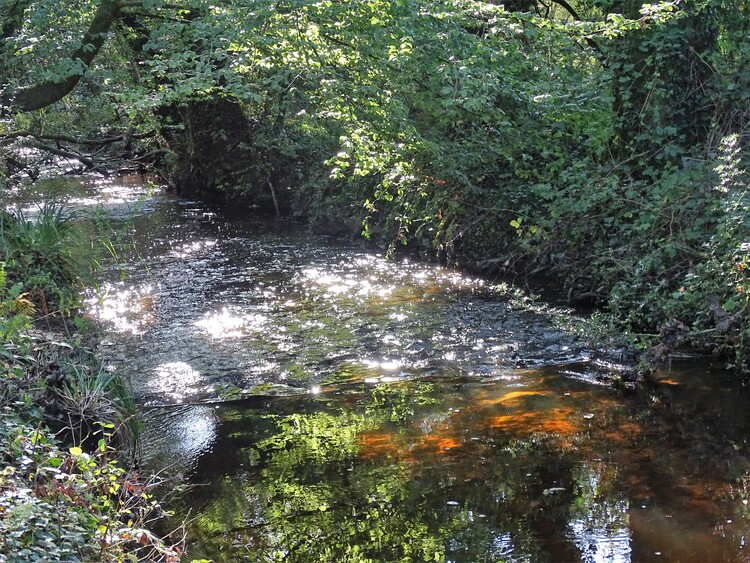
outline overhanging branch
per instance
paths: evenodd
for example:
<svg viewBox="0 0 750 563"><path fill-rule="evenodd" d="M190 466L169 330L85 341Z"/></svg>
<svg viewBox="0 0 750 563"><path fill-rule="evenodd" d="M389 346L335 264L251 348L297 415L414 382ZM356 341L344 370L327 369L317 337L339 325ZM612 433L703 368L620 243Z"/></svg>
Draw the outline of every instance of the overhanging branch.
<svg viewBox="0 0 750 563"><path fill-rule="evenodd" d="M86 70L58 80L48 80L32 86L19 90L8 100L4 100L2 112L6 113L10 110L28 112L44 108L62 99L74 89ZM110 29L121 13L122 5L118 0L102 0L98 7L89 27L81 42L81 46L72 53L70 60L74 62L81 62L84 69L88 68L102 47Z"/></svg>

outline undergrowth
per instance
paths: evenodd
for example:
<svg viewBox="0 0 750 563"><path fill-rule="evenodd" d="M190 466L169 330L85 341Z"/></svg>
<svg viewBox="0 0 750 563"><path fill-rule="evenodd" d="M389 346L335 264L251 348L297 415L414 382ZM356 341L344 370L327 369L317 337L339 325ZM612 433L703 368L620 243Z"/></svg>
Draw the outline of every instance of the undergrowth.
<svg viewBox="0 0 750 563"><path fill-rule="evenodd" d="M63 313L70 310L79 303L79 297L84 281L90 279L93 265L91 258L92 249L87 247L86 237L79 231L76 221L76 214L59 203L43 203L35 217L28 217L22 210L0 211L0 259L4 264L7 277L12 285L19 284L26 297L36 305L39 314L47 315Z"/></svg>
<svg viewBox="0 0 750 563"><path fill-rule="evenodd" d="M91 256L76 250L74 215L55 205L45 205L36 220L30 221L21 213L0 213L0 561L16 562L37 561L95 562L180 561L184 539L181 528L164 538L152 532L155 522L167 516L151 493L161 479L140 474L133 455L137 430L133 398L123 379L106 368L68 327L64 335L46 333L37 328L39 320L73 313L80 284L91 267Z"/></svg>

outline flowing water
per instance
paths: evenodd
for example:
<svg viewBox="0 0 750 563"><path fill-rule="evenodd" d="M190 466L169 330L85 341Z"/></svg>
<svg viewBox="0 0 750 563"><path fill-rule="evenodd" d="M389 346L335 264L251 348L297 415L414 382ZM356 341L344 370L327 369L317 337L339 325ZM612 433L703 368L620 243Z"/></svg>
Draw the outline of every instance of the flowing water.
<svg viewBox="0 0 750 563"><path fill-rule="evenodd" d="M86 310L107 328L101 355L130 379L144 420L142 443L143 466L179 473L186 481L173 491L171 502L179 517L188 517L189 556L222 561L529 561L750 561L746 542L750 531L748 433L750 397L735 379L694 358L658 373L649 388L626 394L600 382L612 377L612 353L605 362L588 344L589 325L575 315L525 299L511 288L412 259L385 260L376 250L309 235L295 224L221 210L159 194L150 195L138 179L128 182L55 181L44 186L79 209L99 203L126 236L118 265L105 273ZM23 203L38 198L33 192L16 196Z"/></svg>

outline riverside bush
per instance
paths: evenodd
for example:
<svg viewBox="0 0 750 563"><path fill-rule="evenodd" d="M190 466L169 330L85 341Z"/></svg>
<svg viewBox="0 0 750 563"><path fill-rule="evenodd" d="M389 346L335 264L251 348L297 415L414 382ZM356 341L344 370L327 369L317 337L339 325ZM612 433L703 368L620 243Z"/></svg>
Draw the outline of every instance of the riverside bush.
<svg viewBox="0 0 750 563"><path fill-rule="evenodd" d="M34 314L34 307L20 290L25 285L20 281L9 288L4 267L0 267L0 560L18 563L37 561L95 562L150 561L174 562L181 560L180 536L172 543L152 533L149 527L164 514L150 493L157 479L142 478L128 463L128 450L133 444L133 403L123 383L115 374L106 372L88 351L35 332L28 314Z"/></svg>
<svg viewBox="0 0 750 563"><path fill-rule="evenodd" d="M4 406L0 420L0 537L0 554L15 562L30 561L108 562L133 561L180 561L180 547L167 544L146 528L162 513L150 493L153 482L141 482L135 472L127 470L113 459L116 455L103 438L94 452L88 453L77 447L64 449L43 425L34 426L20 419L17 409Z"/></svg>

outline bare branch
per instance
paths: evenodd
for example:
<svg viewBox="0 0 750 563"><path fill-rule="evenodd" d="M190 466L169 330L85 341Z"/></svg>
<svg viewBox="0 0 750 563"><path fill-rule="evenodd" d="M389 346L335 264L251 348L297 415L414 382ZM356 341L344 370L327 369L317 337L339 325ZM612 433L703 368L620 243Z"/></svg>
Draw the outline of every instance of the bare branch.
<svg viewBox="0 0 750 563"><path fill-rule="evenodd" d="M102 146L107 145L126 140L126 134L98 139L82 139L61 135L39 135L29 131L19 131L0 136L0 145L7 144L19 138L30 137L42 141L52 141L61 142L79 145ZM155 135L155 131L141 134L135 134L129 137L131 139L142 139L151 137Z"/></svg>
<svg viewBox="0 0 750 563"><path fill-rule="evenodd" d="M65 158L77 160L82 164L88 168L93 168L95 164L93 160L88 157L77 152L62 149L52 146L42 144L42 143L31 142L24 145L30 148L34 148L40 150Z"/></svg>

